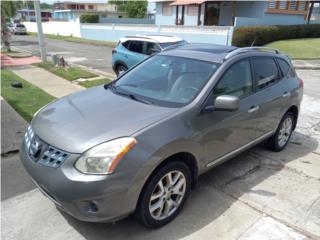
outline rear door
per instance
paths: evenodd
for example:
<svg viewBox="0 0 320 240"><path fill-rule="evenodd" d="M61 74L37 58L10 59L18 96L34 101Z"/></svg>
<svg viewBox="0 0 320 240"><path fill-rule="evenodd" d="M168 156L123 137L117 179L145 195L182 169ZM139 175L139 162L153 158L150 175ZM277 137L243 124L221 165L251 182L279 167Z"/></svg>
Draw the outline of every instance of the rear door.
<svg viewBox="0 0 320 240"><path fill-rule="evenodd" d="M273 57L267 57L264 56L260 57L252 57L252 64L254 75L254 80L256 92L256 96L255 101L259 109L257 118L258 122L257 129L257 137L261 136L265 134L273 132L277 127L285 111L288 107L290 100L290 93L287 89L287 86L285 82L279 68L277 63Z"/></svg>
<svg viewBox="0 0 320 240"><path fill-rule="evenodd" d="M134 40L132 40L129 42L128 49L129 50L126 54L128 68L130 68L141 61L147 57L148 56L144 54L144 41Z"/></svg>
<svg viewBox="0 0 320 240"><path fill-rule="evenodd" d="M255 94L253 90L253 80L251 68L250 59L246 58L236 62L228 68L214 88L208 100L214 103L215 97L222 95L230 95L240 97L240 105L238 110L233 112L227 111L215 110L209 113L203 113L195 119L197 129L200 134L197 138L199 138L201 144L204 148L204 155L206 163L210 166L220 161L220 158L240 148L254 140L256 133L257 111L255 111Z"/></svg>

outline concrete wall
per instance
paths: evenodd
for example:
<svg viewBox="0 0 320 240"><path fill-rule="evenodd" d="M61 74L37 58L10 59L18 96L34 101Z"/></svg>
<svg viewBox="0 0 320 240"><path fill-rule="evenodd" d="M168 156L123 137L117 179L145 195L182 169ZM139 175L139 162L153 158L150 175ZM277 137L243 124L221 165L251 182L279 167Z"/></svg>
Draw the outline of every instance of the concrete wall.
<svg viewBox="0 0 320 240"><path fill-rule="evenodd" d="M133 35L133 36L138 35L171 35L176 36L191 42L208 43L212 43L226 45L230 45L232 37L232 27L204 27L170 26L142 25L100 24L81 24L78 22L46 22L42 24L44 33L50 34L79 37L89 39L111 41L118 41L121 37ZM35 22L24 22L28 32L37 32L37 27Z"/></svg>
<svg viewBox="0 0 320 240"><path fill-rule="evenodd" d="M81 24L81 37L88 39L92 39L110 41L118 41L122 37L126 36L143 35L156 35L154 34L163 35L173 35L179 37L188 41L188 42L211 43L220 44L225 45L230 44L230 40L232 37L232 28L228 27L198 27L176 26L135 25L119 25L85 24Z"/></svg>
<svg viewBox="0 0 320 240"><path fill-rule="evenodd" d="M81 37L80 32L80 26L79 22L58 22L51 21L47 22L43 22L42 25L44 33L49 34L61 35L66 36ZM36 22L23 22L26 27L27 31L32 32L37 32L37 26Z"/></svg>
<svg viewBox="0 0 320 240"><path fill-rule="evenodd" d="M268 25L290 25L301 24L305 24L306 22L303 15L287 15L285 16L281 14L265 14L263 18L254 18L236 17L235 21L235 25L236 27L245 26L249 26Z"/></svg>
<svg viewBox="0 0 320 240"><path fill-rule="evenodd" d="M102 23L120 24L155 24L155 19L146 19L128 18L119 18L105 17L101 17L100 15L99 22Z"/></svg>

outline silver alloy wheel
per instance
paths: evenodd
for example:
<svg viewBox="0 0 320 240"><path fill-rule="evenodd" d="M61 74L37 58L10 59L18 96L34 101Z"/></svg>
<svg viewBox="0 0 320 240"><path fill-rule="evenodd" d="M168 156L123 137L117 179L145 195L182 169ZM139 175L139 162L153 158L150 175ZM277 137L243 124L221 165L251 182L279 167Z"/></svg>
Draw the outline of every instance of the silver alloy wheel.
<svg viewBox="0 0 320 240"><path fill-rule="evenodd" d="M293 124L292 119L291 117L287 117L283 122L281 127L279 131L278 140L278 144L281 148L282 147L286 144L289 139L292 129Z"/></svg>
<svg viewBox="0 0 320 240"><path fill-rule="evenodd" d="M156 220L163 220L171 215L177 210L181 203L183 199L186 192L186 177L181 171L175 170L176 171L171 171L161 178L154 189L149 202L149 210L152 217Z"/></svg>

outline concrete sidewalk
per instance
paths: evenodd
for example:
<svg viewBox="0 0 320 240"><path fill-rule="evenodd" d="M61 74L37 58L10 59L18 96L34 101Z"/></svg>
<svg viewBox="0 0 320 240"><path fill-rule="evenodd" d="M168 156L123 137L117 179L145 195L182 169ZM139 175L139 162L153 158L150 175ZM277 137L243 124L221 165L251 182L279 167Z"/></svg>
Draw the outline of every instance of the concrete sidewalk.
<svg viewBox="0 0 320 240"><path fill-rule="evenodd" d="M18 151L20 147L21 143L21 138L22 140L27 125L26 121L0 96L1 104L1 140L2 138L1 145L1 154L6 154Z"/></svg>
<svg viewBox="0 0 320 240"><path fill-rule="evenodd" d="M19 76L32 84L42 89L54 97L58 98L86 89L79 85L74 84L62 78L57 76L52 73L40 68L29 65L24 66L11 68L12 71Z"/></svg>

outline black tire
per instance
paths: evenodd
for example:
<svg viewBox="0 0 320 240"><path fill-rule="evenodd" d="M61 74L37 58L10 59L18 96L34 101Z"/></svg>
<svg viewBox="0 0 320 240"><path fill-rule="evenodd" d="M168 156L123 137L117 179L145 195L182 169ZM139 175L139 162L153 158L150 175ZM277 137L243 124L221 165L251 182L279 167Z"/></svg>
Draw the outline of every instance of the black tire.
<svg viewBox="0 0 320 240"><path fill-rule="evenodd" d="M144 187L143 191L142 191L136 211L136 216L140 221L143 225L149 228L157 228L162 226L172 221L179 213L183 207L190 191L191 185L191 173L189 168L184 162L175 161L167 164L158 169L149 179ZM180 171L184 175L186 184L185 193L181 200L180 204L174 212L166 218L161 220L154 219L151 214L149 208L149 204L151 196L157 185L160 180L167 174L173 171Z"/></svg>
<svg viewBox="0 0 320 240"><path fill-rule="evenodd" d="M115 70L117 76L119 76L121 72L124 72L128 70L128 69L125 65L121 64L117 64Z"/></svg>
<svg viewBox="0 0 320 240"><path fill-rule="evenodd" d="M277 152L280 151L282 151L287 145L290 140L293 130L293 128L295 124L295 118L293 113L291 112L287 112L283 117L280 122L276 131L274 135L269 138L266 143L269 149ZM288 134L288 138L284 145L281 145L279 142L279 137L280 131L286 119L287 119L290 118L292 123L292 125L290 133Z"/></svg>

